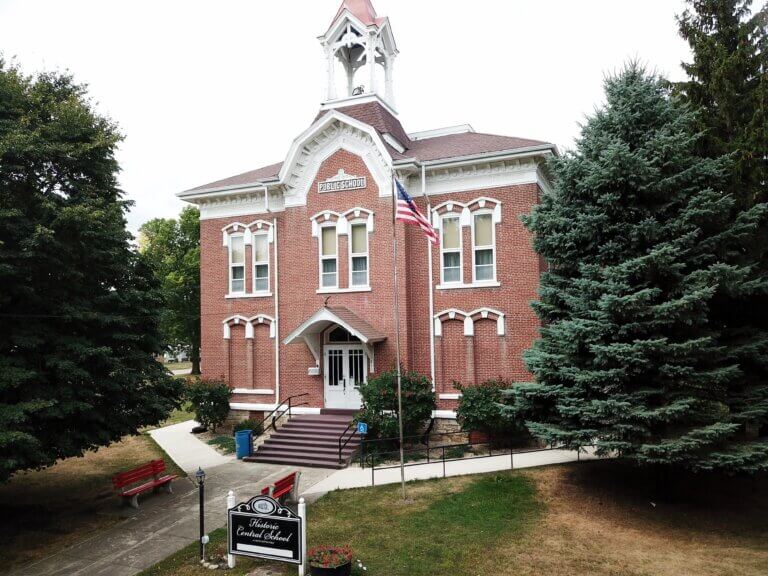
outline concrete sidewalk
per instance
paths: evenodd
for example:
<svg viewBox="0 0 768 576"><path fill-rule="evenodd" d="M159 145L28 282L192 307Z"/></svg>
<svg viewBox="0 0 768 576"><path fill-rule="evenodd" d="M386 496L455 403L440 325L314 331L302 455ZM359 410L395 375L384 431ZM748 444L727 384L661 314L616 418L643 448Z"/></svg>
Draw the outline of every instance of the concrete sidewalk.
<svg viewBox="0 0 768 576"><path fill-rule="evenodd" d="M198 425L193 419L181 423L150 431L150 436L160 445L176 464L186 472L192 474L200 467L206 469L227 464L235 460L234 455L223 455L191 433L192 428Z"/></svg>
<svg viewBox="0 0 768 576"><path fill-rule="evenodd" d="M201 466L206 472L206 531L211 531L227 524L226 497L229 490L234 490L238 503L257 495L264 486L296 470L303 472L299 487L301 493L330 474L331 470L264 464L244 463L231 456L222 455L190 433L196 422L188 421L149 432L153 438L179 466L189 474L173 483L174 494L157 493L140 497L140 509L124 508L118 510L124 518L109 528L90 535L59 552L11 572L11 576L131 576L156 563L182 548L198 541L199 525L199 503L198 490L193 479L194 472ZM115 498L115 512L119 505Z"/></svg>
<svg viewBox="0 0 768 576"><path fill-rule="evenodd" d="M598 459L591 450L578 456L575 452L566 450L548 450L515 454L512 459L509 454L497 456L472 458L442 462L406 465L405 470L406 481L476 474L514 469L541 466L585 460ZM332 490L367 487L374 485L392 484L401 482L400 468L396 466L391 468L373 470L369 468L350 467L333 473L307 490L306 494L321 494Z"/></svg>

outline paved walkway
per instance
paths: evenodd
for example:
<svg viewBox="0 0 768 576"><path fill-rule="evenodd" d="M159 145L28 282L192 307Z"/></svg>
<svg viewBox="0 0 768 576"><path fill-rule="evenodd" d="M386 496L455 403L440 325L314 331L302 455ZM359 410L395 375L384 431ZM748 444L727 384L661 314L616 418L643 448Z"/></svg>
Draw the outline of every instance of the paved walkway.
<svg viewBox="0 0 768 576"><path fill-rule="evenodd" d="M592 460L597 458L592 451L578 456L575 452L566 450L548 450L516 454L512 458L508 455L445 461L445 469L442 462L405 466L405 481L484 473L496 471L509 470L513 463L515 469L571 462L579 460ZM399 483L401 479L399 467L372 470L354 467L336 471L307 490L307 494L320 494L333 490L366 487L377 485Z"/></svg>
<svg viewBox="0 0 768 576"><path fill-rule="evenodd" d="M57 553L11 572L11 576L131 576L156 563L189 544L197 542L199 530L198 491L192 478L185 477L173 482L173 495L161 493L140 498L140 509L122 508L123 519L109 528L93 534ZM300 492L329 475L331 470L265 464L245 463L217 453L210 455L212 449L187 431L192 427L188 422L155 431L151 434L181 467L193 474L201 464L206 473L206 530L211 531L225 525L227 520L226 501L227 491L234 489L238 503L257 495L262 487L298 469L302 471Z"/></svg>
<svg viewBox="0 0 768 576"><path fill-rule="evenodd" d="M193 419L181 423L150 431L151 436L166 452L176 464L186 472L192 474L201 466L204 470L229 463L235 460L234 455L223 455L210 446L200 440L190 432L197 424Z"/></svg>

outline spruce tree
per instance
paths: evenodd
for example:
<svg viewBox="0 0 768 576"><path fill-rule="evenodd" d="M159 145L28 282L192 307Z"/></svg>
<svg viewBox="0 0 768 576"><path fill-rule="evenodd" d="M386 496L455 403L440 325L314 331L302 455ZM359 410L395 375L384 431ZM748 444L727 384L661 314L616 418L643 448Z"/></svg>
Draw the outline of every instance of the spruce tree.
<svg viewBox="0 0 768 576"><path fill-rule="evenodd" d="M152 356L162 351L158 320L162 300L152 270L131 244L132 237L126 230L125 213L129 205L117 185L118 164L114 155L120 136L114 124L95 112L84 90L67 75L45 74L32 78L0 62L0 482L19 470L43 467L110 443L163 419L178 402L182 388Z"/></svg>
<svg viewBox="0 0 768 576"><path fill-rule="evenodd" d="M692 61L682 65L689 78L676 88L690 106L698 110L697 127L704 133L697 146L699 153L712 159L727 154L732 160L728 168L725 188L735 200L733 207L734 216L768 200L768 4L753 13L751 0L694 0L679 19L681 35L691 46ZM745 410L752 404L761 407L760 397L768 378L768 235L768 227L763 221L759 237L735 256L742 265L751 267L751 276L734 291L721 291L711 305L710 321L721 333L721 342L741 369L743 376L732 384L730 393L734 400L740 397ZM768 434L760 408L753 421L746 425L749 435Z"/></svg>
<svg viewBox="0 0 768 576"><path fill-rule="evenodd" d="M734 258L756 239L767 206L758 205L733 217L734 199L722 190L728 178L729 158L704 158L696 151L700 140L695 112L671 95L668 83L632 63L623 72L605 81L606 104L585 123L575 149L551 163L555 185L525 221L535 236L535 248L550 265L541 279L540 300L533 305L543 324L541 339L526 353L526 363L536 382L515 387L517 407L528 414L527 424L532 433L546 441L576 449L596 444L599 454L613 454L644 464L674 464L694 469L759 470L768 468L768 439L750 438L745 429L748 422L765 422L768 414L768 385L750 390L748 403L731 393L744 374L709 319L711 302L723 291L737 291L751 276L751 269Z"/></svg>

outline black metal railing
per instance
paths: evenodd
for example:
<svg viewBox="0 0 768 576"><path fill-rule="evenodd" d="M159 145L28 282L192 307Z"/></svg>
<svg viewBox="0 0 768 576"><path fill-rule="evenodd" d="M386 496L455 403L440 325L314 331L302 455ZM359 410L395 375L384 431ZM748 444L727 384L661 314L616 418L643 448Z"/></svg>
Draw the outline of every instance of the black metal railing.
<svg viewBox="0 0 768 576"><path fill-rule="evenodd" d="M263 422L266 423L271 417L271 422L263 427L262 435L271 428L277 432L277 421L287 413L289 421L292 416L292 408L300 406L308 405L308 402L295 403L294 399L306 396L309 396L309 393L303 393L301 394L293 395L282 401L274 410L264 417ZM282 412L278 414L278 413L282 408Z"/></svg>
<svg viewBox="0 0 768 576"><path fill-rule="evenodd" d="M466 432L460 431L437 433L431 433L432 422L426 433L413 436L407 436L403 437L404 446L412 445L407 451L414 452L422 452L426 450L428 455L433 442L458 436L464 438L470 435ZM365 468L366 463L369 459L368 456L376 454L384 454L392 452L399 452L399 448L396 450L381 450L378 446L385 445L399 446L399 438L395 437L390 438L370 439L364 438L361 443L361 467ZM458 442L460 443L448 444L447 446L455 446L466 445L468 442ZM422 444L422 448L418 448L413 445L418 443ZM479 445L479 443L472 443L469 445Z"/></svg>
<svg viewBox="0 0 768 576"><path fill-rule="evenodd" d="M344 464L344 460L342 454L343 450L357 433L356 424L353 419L349 424L345 430L341 434L338 439L338 451L339 465Z"/></svg>
<svg viewBox="0 0 768 576"><path fill-rule="evenodd" d="M424 458L414 461L404 462L403 467L421 466L438 463L442 463L442 469L443 477L446 477L446 462L505 456L509 455L510 469L514 469L514 456L518 454L553 451L564 448L560 446L534 447L529 448L515 449L512 445L499 449L498 444L494 453L494 439L489 437L488 441L480 442L466 442L459 444L443 444L435 446L403 449L404 458L411 454L417 453L426 454L426 462ZM365 457L365 461L371 469L371 486L375 486L375 470L382 470L399 468L401 463L382 465L378 464L377 460L387 454L391 454L399 459L399 449L381 452L368 452ZM464 455L468 449L484 446L488 446L488 454L474 454L468 457ZM464 447L464 454L454 457L446 457L446 450L453 450ZM582 450L577 450L577 460L581 460L580 455ZM430 456L434 451L438 451L438 457Z"/></svg>

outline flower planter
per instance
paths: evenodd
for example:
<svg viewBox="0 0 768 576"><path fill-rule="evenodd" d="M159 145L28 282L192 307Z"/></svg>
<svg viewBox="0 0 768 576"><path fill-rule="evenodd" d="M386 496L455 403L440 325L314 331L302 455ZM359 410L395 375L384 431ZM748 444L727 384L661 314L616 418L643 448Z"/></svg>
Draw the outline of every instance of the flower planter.
<svg viewBox="0 0 768 576"><path fill-rule="evenodd" d="M350 562L338 567L330 568L315 566L310 566L310 574L313 576L349 576L351 572L351 562Z"/></svg>

